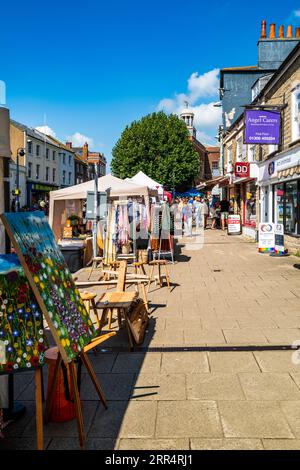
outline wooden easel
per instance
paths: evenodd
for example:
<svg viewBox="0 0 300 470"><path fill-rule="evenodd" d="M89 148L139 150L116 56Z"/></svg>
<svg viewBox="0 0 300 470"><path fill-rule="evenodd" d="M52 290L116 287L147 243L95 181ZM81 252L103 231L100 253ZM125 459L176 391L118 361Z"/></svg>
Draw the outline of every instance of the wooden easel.
<svg viewBox="0 0 300 470"><path fill-rule="evenodd" d="M84 428L82 409L80 399L76 365L75 359L69 363L65 364L69 372L70 376L77 423L79 437L80 447L84 449L86 444L86 440ZM78 361L82 361L94 385L100 400L105 408L107 410L107 405L103 391L97 379L97 378L87 354L89 350L94 348L110 337L114 336L117 332L111 332L94 339L90 344L85 347L83 352L78 357ZM53 379L48 395L45 412L45 423L48 423L53 403L53 399L60 368L62 364L62 357L59 351L58 356L56 361Z"/></svg>

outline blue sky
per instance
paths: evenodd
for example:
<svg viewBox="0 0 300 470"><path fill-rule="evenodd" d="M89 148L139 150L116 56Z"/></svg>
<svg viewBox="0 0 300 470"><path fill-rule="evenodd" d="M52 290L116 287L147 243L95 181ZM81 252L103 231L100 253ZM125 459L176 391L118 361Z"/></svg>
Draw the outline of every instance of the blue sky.
<svg viewBox="0 0 300 470"><path fill-rule="evenodd" d="M5 81L7 89L7 105L10 109L11 117L33 127L48 125L62 141L73 135L78 142L87 137L93 149L103 151L110 161L111 150L126 124L160 108L176 111L183 97L187 96L197 111L199 135L204 140L213 142L218 119L218 108L213 108L212 103L217 101L218 69L227 66L255 64L257 59L256 45L259 36L261 19L266 19L268 23L300 25L300 2L288 0L254 0L250 2L213 0L203 2L199 0L104 1L86 0L80 3L67 0L44 2L15 0L1 5L1 33L2 37L0 79Z"/></svg>

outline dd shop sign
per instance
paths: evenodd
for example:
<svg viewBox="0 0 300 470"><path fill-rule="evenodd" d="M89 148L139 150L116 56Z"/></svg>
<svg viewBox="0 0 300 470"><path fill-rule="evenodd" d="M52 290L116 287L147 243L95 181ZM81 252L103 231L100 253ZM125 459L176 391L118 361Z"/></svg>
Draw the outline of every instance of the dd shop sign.
<svg viewBox="0 0 300 470"><path fill-rule="evenodd" d="M258 251L261 253L273 253L275 250L275 224L273 223L260 223L259 226L259 230Z"/></svg>
<svg viewBox="0 0 300 470"><path fill-rule="evenodd" d="M267 144L276 145L280 144L280 139L281 117L280 111L251 110L245 110L245 123L244 144Z"/></svg>
<svg viewBox="0 0 300 470"><path fill-rule="evenodd" d="M227 229L228 235L238 235L242 233L241 228L241 220L240 215L236 215L230 214L229 216L228 214L227 225Z"/></svg>
<svg viewBox="0 0 300 470"><path fill-rule="evenodd" d="M249 177L250 175L250 166L249 162L236 162L235 164L234 171L235 177L240 178Z"/></svg>

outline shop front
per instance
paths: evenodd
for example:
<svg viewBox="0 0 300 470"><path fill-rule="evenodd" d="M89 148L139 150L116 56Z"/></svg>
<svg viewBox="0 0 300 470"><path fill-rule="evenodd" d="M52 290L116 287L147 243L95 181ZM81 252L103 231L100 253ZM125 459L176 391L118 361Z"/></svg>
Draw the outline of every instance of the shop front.
<svg viewBox="0 0 300 470"><path fill-rule="evenodd" d="M45 201L45 202L49 201L49 195L50 191L58 190L58 186L54 185L38 183L28 182L27 185L27 205L30 207L36 207L39 205L39 201Z"/></svg>
<svg viewBox="0 0 300 470"><path fill-rule="evenodd" d="M261 206L261 221L266 222L282 223L284 227L284 233L289 237L294 238L294 243L298 243L296 239L300 239L300 147L282 153L276 157L265 162L260 166L260 172L259 183L261 187L261 193L262 197Z"/></svg>
<svg viewBox="0 0 300 470"><path fill-rule="evenodd" d="M225 196L230 202L232 213L240 215L242 224L242 233L246 236L255 239L257 230L258 223L259 191L257 180L258 172L258 166L254 163L250 165L250 176L246 178L237 178L232 175L231 178L231 184L227 185Z"/></svg>

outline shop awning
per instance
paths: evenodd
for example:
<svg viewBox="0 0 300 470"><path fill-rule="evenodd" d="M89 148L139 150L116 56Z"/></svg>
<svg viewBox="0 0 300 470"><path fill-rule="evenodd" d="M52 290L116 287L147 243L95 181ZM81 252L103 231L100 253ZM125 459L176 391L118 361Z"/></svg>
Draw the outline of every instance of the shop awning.
<svg viewBox="0 0 300 470"><path fill-rule="evenodd" d="M229 176L220 176L209 180L205 181L199 184L199 185L195 187L200 190L203 189L208 189L212 188L216 185L219 185L219 187L225 186L229 181Z"/></svg>
<svg viewBox="0 0 300 470"><path fill-rule="evenodd" d="M278 177L279 179L283 178L292 177L295 175L300 175L300 165L296 165L296 166L286 169L279 171L278 172Z"/></svg>

